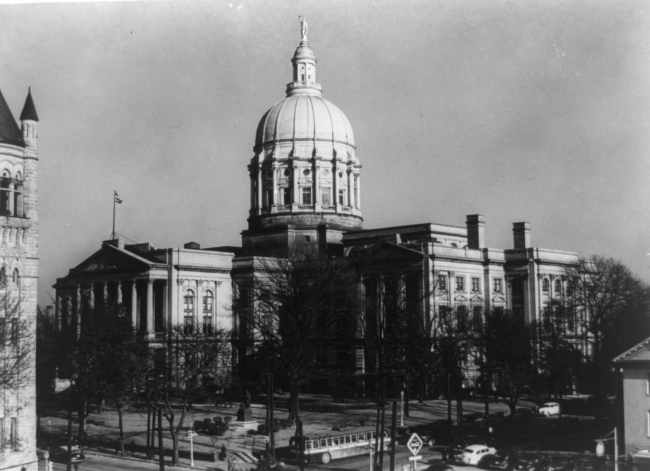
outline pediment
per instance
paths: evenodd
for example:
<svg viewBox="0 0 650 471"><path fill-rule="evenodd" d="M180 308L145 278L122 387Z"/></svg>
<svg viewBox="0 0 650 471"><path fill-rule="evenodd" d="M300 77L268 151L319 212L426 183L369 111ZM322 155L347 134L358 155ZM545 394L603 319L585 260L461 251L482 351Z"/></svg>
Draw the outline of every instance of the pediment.
<svg viewBox="0 0 650 471"><path fill-rule="evenodd" d="M505 303L506 301L505 297L503 295L499 294L496 295L492 297L492 302L495 303Z"/></svg>
<svg viewBox="0 0 650 471"><path fill-rule="evenodd" d="M469 301L467 297L461 293L454 298L455 302L463 303L467 303Z"/></svg>
<svg viewBox="0 0 650 471"><path fill-rule="evenodd" d="M140 269L148 267L149 263L136 256L124 251L109 246L103 248L91 256L71 271L74 273L84 273L108 270L125 271L136 269Z"/></svg>
<svg viewBox="0 0 650 471"><path fill-rule="evenodd" d="M471 297L470 300L472 303L483 303L484 301L482 296L478 295L475 295Z"/></svg>

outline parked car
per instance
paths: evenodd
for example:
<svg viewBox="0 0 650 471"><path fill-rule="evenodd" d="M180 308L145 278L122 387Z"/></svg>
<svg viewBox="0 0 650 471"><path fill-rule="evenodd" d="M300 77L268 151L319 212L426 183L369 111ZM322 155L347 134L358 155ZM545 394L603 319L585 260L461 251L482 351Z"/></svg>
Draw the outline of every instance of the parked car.
<svg viewBox="0 0 650 471"><path fill-rule="evenodd" d="M538 408L538 415L548 417L554 415L560 415L560 407L559 403L553 402L544 403L544 404Z"/></svg>
<svg viewBox="0 0 650 471"><path fill-rule="evenodd" d="M56 451L50 454L50 460L57 463L66 464L68 463L68 446L60 446ZM85 455L78 446L72 446L70 455L72 464L79 464L85 461L86 457Z"/></svg>
<svg viewBox="0 0 650 471"><path fill-rule="evenodd" d="M492 457L489 464L491 468L497 469L508 470L512 470L517 464L519 460L518 454L516 451L502 450L498 450Z"/></svg>
<svg viewBox="0 0 650 471"><path fill-rule="evenodd" d="M468 465L478 466L481 462L485 463L487 457L496 453L496 449L482 445L470 445L464 449L461 458L461 462Z"/></svg>

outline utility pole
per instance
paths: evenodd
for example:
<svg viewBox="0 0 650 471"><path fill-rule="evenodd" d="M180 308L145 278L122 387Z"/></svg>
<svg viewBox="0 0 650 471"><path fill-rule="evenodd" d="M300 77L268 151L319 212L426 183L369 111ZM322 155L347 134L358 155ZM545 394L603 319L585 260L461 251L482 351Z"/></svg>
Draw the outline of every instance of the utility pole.
<svg viewBox="0 0 650 471"><path fill-rule="evenodd" d="M393 401L392 413L391 436L390 462L390 471L395 471L395 454L396 442L395 444L396 436L396 425L397 405L396 401ZM402 427L403 425L403 418L402 420ZM403 390L402 392L402 398L403 396Z"/></svg>

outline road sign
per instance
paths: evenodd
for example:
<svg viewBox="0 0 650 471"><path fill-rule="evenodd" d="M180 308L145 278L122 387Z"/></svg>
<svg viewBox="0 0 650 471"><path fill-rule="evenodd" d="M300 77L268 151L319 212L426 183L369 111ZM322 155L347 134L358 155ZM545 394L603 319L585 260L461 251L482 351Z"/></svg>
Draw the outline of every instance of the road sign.
<svg viewBox="0 0 650 471"><path fill-rule="evenodd" d="M596 452L597 456L602 457L605 453L605 447L604 442L600 441L597 444L596 448Z"/></svg>
<svg viewBox="0 0 650 471"><path fill-rule="evenodd" d="M188 429L187 436L188 438L192 438L199 435L192 429Z"/></svg>
<svg viewBox="0 0 650 471"><path fill-rule="evenodd" d="M423 445L423 442L421 438L416 434L418 433L413 433L409 439L407 443L407 447L412 454L412 455L416 456L419 452Z"/></svg>

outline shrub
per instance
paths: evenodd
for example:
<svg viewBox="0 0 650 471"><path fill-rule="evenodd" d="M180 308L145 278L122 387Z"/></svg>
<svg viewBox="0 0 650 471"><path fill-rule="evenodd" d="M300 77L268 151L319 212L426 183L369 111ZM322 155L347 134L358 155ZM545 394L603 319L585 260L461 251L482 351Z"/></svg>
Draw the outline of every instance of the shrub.
<svg viewBox="0 0 650 471"><path fill-rule="evenodd" d="M224 416L223 421L224 419L225 424L227 425L231 422L232 418L231 416Z"/></svg>
<svg viewBox="0 0 650 471"><path fill-rule="evenodd" d="M222 417L218 416L214 417L214 423L219 424L221 424L223 420Z"/></svg>

